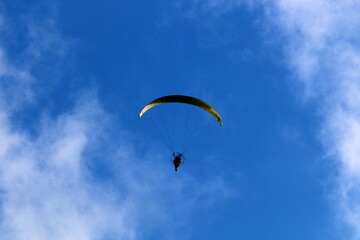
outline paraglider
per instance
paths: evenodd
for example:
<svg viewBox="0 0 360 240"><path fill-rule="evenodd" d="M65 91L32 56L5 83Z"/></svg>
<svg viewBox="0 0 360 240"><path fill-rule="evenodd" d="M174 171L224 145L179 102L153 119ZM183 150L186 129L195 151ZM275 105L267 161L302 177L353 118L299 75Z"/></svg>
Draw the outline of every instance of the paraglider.
<svg viewBox="0 0 360 240"><path fill-rule="evenodd" d="M197 121L189 121L189 113L187 112L176 115L175 107L165 114L170 120L164 120L164 113L160 114L159 118L154 120L151 118L152 127L158 135L164 142L172 152L171 160L176 172L180 166L184 163L184 153L189 149L203 137L212 123L210 122L200 122L201 117L197 118ZM170 104L174 105L174 103L185 105L189 105L197 107L197 109L202 109L207 112L207 116L211 116L216 119L217 123L221 126L223 125L222 118L213 107L204 101L197 98L183 95L170 95L168 96L164 96L156 99L147 104L140 112L138 116L140 118L149 110L159 105L172 103ZM180 151L175 151L175 142L179 142L181 138L179 135L183 135L183 149ZM175 122L178 122L179 125L183 125L183 129L175 128ZM194 133L196 129L203 127L203 129L197 133ZM187 130L189 125L193 124L191 130ZM173 130L169 130L170 125L173 125ZM174 133L177 132L177 136L171 136L176 134ZM165 128L162 132L161 128ZM190 131L190 133L186 132Z"/></svg>

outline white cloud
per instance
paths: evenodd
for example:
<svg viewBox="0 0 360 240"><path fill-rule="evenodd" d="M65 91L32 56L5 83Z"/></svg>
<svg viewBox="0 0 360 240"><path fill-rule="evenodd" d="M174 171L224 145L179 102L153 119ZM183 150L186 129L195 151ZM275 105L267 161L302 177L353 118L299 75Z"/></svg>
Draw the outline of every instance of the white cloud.
<svg viewBox="0 0 360 240"><path fill-rule="evenodd" d="M317 99L320 103L321 109L319 109L324 118L324 125L321 131L323 142L333 156L339 163L339 176L336 177L338 189L332 203L341 218L351 230L349 235L344 234L345 239L360 239L360 190L359 186L360 180L360 68L359 38L360 34L360 2L355 0L336 1L284 0L266 1L264 6L267 11L269 20L278 27L285 40L285 48L288 58L289 64L303 84L305 96Z"/></svg>
<svg viewBox="0 0 360 240"><path fill-rule="evenodd" d="M0 232L3 239L101 239L106 232L115 232L124 239L134 239L135 235L134 228L126 227L126 219L127 215L124 203L118 205L113 197L103 185L91 184L91 178L88 174L84 155L85 149L96 143L91 141L97 136L92 136L96 126L102 123L94 120L106 116L101 110L96 102L89 100L83 103L72 113L63 115L55 119L48 119L42 129L39 137L33 138L24 133L14 131L8 120L3 118L0 127L0 136L2 149L0 158L2 217Z"/></svg>

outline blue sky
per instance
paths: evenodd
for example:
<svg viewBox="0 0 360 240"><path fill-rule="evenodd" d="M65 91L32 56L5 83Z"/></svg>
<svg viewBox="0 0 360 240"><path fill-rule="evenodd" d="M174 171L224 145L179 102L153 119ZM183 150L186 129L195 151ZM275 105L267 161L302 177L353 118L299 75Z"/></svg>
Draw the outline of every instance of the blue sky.
<svg viewBox="0 0 360 240"><path fill-rule="evenodd" d="M354 0L339 1L279 0L257 1L246 0L120 1L34 1L30 3L19 1L0 1L0 231L1 239L74 239L78 240L145 239L308 239L320 240L360 239L360 149L360 60L359 45L360 3ZM169 162L170 151L137 116L142 107L155 98L171 94L182 94L198 97L212 104L223 117L224 126L215 128L186 155L186 162L176 174Z"/></svg>

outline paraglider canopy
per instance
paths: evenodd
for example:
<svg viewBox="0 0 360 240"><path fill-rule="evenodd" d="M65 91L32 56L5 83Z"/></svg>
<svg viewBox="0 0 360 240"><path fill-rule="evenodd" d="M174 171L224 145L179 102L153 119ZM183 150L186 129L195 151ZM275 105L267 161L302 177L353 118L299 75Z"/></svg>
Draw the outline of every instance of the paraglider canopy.
<svg viewBox="0 0 360 240"><path fill-rule="evenodd" d="M158 98L154 100L145 106L141 111L138 117L140 118L146 112L150 109L161 104L170 103L183 103L188 104L199 107L199 108L203 109L213 115L221 126L223 125L221 117L213 107L204 101L197 98L183 95L168 95L170 96L166 96Z"/></svg>

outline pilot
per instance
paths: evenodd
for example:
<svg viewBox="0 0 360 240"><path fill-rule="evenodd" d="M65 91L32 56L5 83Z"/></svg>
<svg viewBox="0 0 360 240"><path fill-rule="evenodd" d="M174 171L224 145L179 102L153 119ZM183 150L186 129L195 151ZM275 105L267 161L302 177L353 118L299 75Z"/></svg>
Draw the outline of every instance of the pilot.
<svg viewBox="0 0 360 240"><path fill-rule="evenodd" d="M182 163L183 154L181 153L177 153L179 154L173 154L174 158L173 162L175 169L176 172L178 168Z"/></svg>

